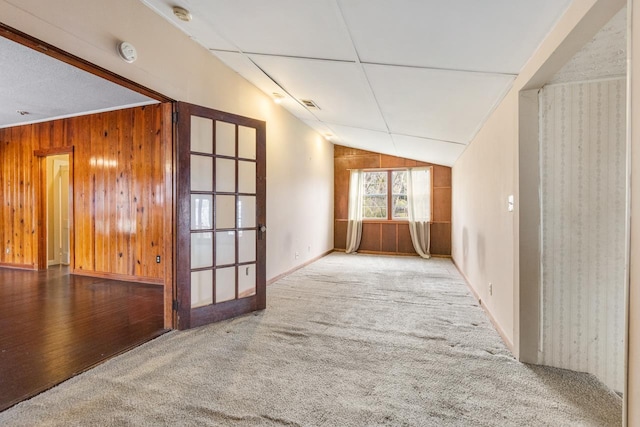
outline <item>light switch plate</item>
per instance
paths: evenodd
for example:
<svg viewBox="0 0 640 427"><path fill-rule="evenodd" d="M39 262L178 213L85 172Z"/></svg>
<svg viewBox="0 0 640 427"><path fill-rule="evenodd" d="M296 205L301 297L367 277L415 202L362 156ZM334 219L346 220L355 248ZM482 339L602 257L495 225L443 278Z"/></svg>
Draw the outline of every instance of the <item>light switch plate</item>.
<svg viewBox="0 0 640 427"><path fill-rule="evenodd" d="M508 198L508 210L509 212L513 212L514 208L514 197L513 195L509 195Z"/></svg>

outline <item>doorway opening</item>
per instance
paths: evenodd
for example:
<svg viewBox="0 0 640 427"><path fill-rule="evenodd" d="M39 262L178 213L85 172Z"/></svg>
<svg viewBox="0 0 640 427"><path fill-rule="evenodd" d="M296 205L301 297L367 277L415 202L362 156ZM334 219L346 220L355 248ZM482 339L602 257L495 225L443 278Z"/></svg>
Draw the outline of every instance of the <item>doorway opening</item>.
<svg viewBox="0 0 640 427"><path fill-rule="evenodd" d="M71 202L69 188L70 179L69 154L46 156L46 185L47 237L47 268L69 266L72 258L70 243L70 222Z"/></svg>

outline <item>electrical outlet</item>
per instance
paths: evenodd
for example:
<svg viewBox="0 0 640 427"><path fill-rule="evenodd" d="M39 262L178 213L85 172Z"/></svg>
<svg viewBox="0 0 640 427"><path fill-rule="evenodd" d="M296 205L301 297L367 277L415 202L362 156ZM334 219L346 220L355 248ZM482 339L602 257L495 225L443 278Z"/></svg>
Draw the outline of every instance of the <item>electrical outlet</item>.
<svg viewBox="0 0 640 427"><path fill-rule="evenodd" d="M161 257L162 256L158 255L156 257L156 263L160 263L161 261Z"/></svg>
<svg viewBox="0 0 640 427"><path fill-rule="evenodd" d="M489 282L489 295L492 296L493 292L492 288L492 284L493 283Z"/></svg>
<svg viewBox="0 0 640 427"><path fill-rule="evenodd" d="M299 253L297 252L295 252L295 259L298 259L299 257Z"/></svg>
<svg viewBox="0 0 640 427"><path fill-rule="evenodd" d="M10 252L10 250L7 246L6 250L6 254L9 254Z"/></svg>

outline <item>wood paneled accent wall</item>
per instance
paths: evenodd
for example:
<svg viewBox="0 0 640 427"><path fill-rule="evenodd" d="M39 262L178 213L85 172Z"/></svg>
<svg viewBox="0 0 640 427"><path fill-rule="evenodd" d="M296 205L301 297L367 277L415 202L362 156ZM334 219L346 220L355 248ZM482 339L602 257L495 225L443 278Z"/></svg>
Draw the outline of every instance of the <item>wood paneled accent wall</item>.
<svg viewBox="0 0 640 427"><path fill-rule="evenodd" d="M156 264L156 255L164 256L165 237L167 224L171 224L171 209L167 209L168 195L165 184L171 173L171 103L166 103L9 128L0 129L0 204L0 238L2 242L0 253L0 264L35 269L38 265L38 214L40 195L40 158L33 153L45 154L72 148L73 180L73 242L72 264L74 272L128 280L162 283L165 259Z"/></svg>
<svg viewBox="0 0 640 427"><path fill-rule="evenodd" d="M334 185L334 216L335 220L334 233L334 248L344 250L346 246L346 239L348 206L349 169L392 168L427 166L433 166L433 222L431 226L431 254L436 255L451 256L451 167L432 164L336 145L334 149L334 172L335 176ZM368 220L363 223L362 239L359 251L370 253L401 254L416 254L412 244L407 223L403 221L376 221Z"/></svg>

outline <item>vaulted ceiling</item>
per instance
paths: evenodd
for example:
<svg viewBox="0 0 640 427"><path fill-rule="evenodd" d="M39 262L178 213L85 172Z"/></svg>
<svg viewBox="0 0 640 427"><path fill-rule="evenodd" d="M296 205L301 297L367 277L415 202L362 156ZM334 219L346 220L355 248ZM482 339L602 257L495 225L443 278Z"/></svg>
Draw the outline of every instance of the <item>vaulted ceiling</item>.
<svg viewBox="0 0 640 427"><path fill-rule="evenodd" d="M572 1L565 0L225 0L141 0L174 24L269 96L282 96L282 106L335 143L373 151L447 165L453 164L509 89L517 75ZM192 20L185 23L173 14L173 6L180 6L191 12ZM318 108L305 107L303 100L312 100Z"/></svg>

